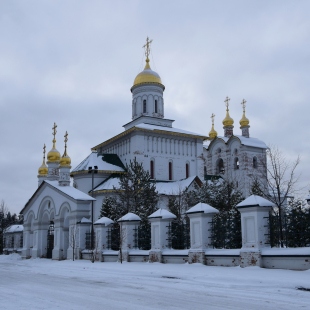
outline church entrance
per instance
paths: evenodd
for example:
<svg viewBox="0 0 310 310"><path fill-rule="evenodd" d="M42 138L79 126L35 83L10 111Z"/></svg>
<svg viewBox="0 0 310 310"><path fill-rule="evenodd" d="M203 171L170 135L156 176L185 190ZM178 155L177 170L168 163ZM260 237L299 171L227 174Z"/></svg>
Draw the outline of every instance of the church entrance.
<svg viewBox="0 0 310 310"><path fill-rule="evenodd" d="M48 229L47 238L47 251L46 258L52 258L52 251L54 247L54 222L52 221L50 221L50 224Z"/></svg>

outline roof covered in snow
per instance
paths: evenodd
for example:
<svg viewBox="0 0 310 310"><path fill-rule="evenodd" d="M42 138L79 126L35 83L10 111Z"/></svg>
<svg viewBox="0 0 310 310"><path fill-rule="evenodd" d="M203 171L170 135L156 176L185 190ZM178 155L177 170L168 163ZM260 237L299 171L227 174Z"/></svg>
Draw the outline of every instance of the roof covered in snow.
<svg viewBox="0 0 310 310"><path fill-rule="evenodd" d="M275 206L273 203L266 199L262 197L255 195L251 195L243 201L239 203L236 207L239 208L255 206L266 207L273 207Z"/></svg>
<svg viewBox="0 0 310 310"><path fill-rule="evenodd" d="M167 210L163 209L160 208L149 216L147 217L150 218L157 218L168 219L172 219L176 218L176 215L173 214Z"/></svg>
<svg viewBox="0 0 310 310"><path fill-rule="evenodd" d="M219 211L208 204L200 202L191 208L186 212L187 214L196 213L219 213Z"/></svg>
<svg viewBox="0 0 310 310"><path fill-rule="evenodd" d="M85 223L83 224L87 223L91 223L91 220L84 217L77 223Z"/></svg>
<svg viewBox="0 0 310 310"><path fill-rule="evenodd" d="M113 175L106 179L101 183L94 189L94 192L98 191L102 191L113 190L114 188L118 189L120 186L120 180L118 176L114 175Z"/></svg>
<svg viewBox="0 0 310 310"><path fill-rule="evenodd" d="M12 225L8 227L5 229L5 233L11 233L22 232L23 230L23 225L19 224L14 224L16 225Z"/></svg>
<svg viewBox="0 0 310 310"><path fill-rule="evenodd" d="M59 191L72 198L76 200L84 201L88 201L97 200L77 189L72 186L60 186L58 181L51 181L45 180L44 182L48 184Z"/></svg>
<svg viewBox="0 0 310 310"><path fill-rule="evenodd" d="M183 130L181 129L169 127L163 126L154 125L150 124L143 123L139 124L138 124L134 127L138 128L150 130L155 131L163 131L176 133L190 135L199 136L203 138L207 138L204 135L188 131Z"/></svg>
<svg viewBox="0 0 310 310"><path fill-rule="evenodd" d="M72 174L83 171L88 171L88 168L91 167L97 166L99 171L106 171L121 172L125 171L125 169L121 161L118 156L119 155L113 154L106 154L100 155L98 156L97 152L93 152L88 156L75 168L71 171Z"/></svg>
<svg viewBox="0 0 310 310"><path fill-rule="evenodd" d="M193 176L186 179L175 181L156 181L156 189L160 195L178 195L180 192L185 190L195 181L198 183L202 182L201 181L197 176Z"/></svg>
<svg viewBox="0 0 310 310"><path fill-rule="evenodd" d="M216 136L218 137L210 142L205 140L203 145L207 150L212 143L212 142L218 140L216 139L221 139L227 144L231 141L236 138L240 140L241 145L252 147L267 149L268 148L266 144L262 141L256 138L248 137L250 138L245 137L241 135L234 135L230 137L230 138L222 136Z"/></svg>
<svg viewBox="0 0 310 310"><path fill-rule="evenodd" d="M128 213L119 219L118 222L131 221L141 221L141 218L137 215L133 213L130 212Z"/></svg>
<svg viewBox="0 0 310 310"><path fill-rule="evenodd" d="M107 226L114 223L114 221L109 218L105 217L103 217L101 218L94 223L94 225L103 225Z"/></svg>

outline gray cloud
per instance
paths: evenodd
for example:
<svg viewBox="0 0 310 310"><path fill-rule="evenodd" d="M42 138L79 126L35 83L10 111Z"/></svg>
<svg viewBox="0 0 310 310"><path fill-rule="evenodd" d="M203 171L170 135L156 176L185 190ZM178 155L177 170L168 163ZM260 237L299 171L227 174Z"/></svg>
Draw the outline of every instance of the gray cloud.
<svg viewBox="0 0 310 310"><path fill-rule="evenodd" d="M299 169L302 173L301 186L309 185L307 174L310 163L310 146L307 142L309 106L310 38L309 1L272 1L195 1L86 1L9 1L1 3L0 18L0 145L0 199L4 199L12 211L18 213L37 187L37 169L41 164L43 142L50 150L54 120L58 125L57 148L63 153L63 135L67 129L69 133L69 151L74 167L89 154L91 147L121 132L122 125L131 120L131 97L130 88L136 75L143 67L143 46L147 34L153 39L151 67L159 73L166 87L165 96L165 116L176 120L175 127L207 134L211 127L210 115L216 113L215 126L220 135L223 131L221 122L225 115L224 99L228 95L231 99L230 112L235 121L235 132L240 132L238 124L242 114L240 103L244 97L248 102L247 113L251 126L250 135L279 146L290 160L301 154L302 162Z"/></svg>

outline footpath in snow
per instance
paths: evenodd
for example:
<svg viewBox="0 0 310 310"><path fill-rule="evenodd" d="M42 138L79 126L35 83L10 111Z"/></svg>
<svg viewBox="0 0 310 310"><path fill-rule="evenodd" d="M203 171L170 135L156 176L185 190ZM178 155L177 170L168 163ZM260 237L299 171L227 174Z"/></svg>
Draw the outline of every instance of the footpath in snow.
<svg viewBox="0 0 310 310"><path fill-rule="evenodd" d="M310 309L310 291L297 290L297 287L310 288L310 271L271 270L254 267L243 268L237 267L215 267L193 264L125 263L105 263L82 260L76 261L54 261L46 259L37 259L21 260L18 254L8 255L0 255L0 291L1 309L84 309L224 309Z"/></svg>

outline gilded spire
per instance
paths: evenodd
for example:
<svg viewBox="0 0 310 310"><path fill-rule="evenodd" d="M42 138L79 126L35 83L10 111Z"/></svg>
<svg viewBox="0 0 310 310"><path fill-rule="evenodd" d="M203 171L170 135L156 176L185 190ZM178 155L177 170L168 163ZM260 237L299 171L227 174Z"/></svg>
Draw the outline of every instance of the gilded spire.
<svg viewBox="0 0 310 310"><path fill-rule="evenodd" d="M146 69L150 69L149 60L150 50L150 46L153 40L149 40L149 37L147 37L146 42L145 46L144 44L143 47L145 49L146 63L144 70Z"/></svg>
<svg viewBox="0 0 310 310"><path fill-rule="evenodd" d="M46 176L48 173L48 169L45 162L46 147L44 143L43 152L43 160L42 164L39 168L38 171L38 175L41 176Z"/></svg>
<svg viewBox="0 0 310 310"><path fill-rule="evenodd" d="M248 126L249 126L249 120L246 118L245 113L246 101L244 98L243 101L242 100L241 104L243 108L243 114L241 119L240 122L239 121L241 127Z"/></svg>
<svg viewBox="0 0 310 310"><path fill-rule="evenodd" d="M52 127L53 133L52 132L53 138L52 143L53 141L53 146L51 150L48 152L47 157L48 162L58 162L60 159L60 154L56 148L56 135L57 131L56 130L57 126L55 122L54 121L54 126Z"/></svg>
<svg viewBox="0 0 310 310"><path fill-rule="evenodd" d="M70 166L71 162L71 158L68 156L67 151L68 134L66 130L66 132L64 136L65 140L64 138L65 146L64 153L61 159L60 160L60 166L62 167L66 166Z"/></svg>
<svg viewBox="0 0 310 310"><path fill-rule="evenodd" d="M226 116L224 120L223 119L223 123L224 127L231 126L233 126L234 120L230 117L229 112L229 104L230 98L227 96L224 102L225 102L226 108Z"/></svg>
<svg viewBox="0 0 310 310"><path fill-rule="evenodd" d="M214 119L215 115L212 113L211 117L212 121L212 127L210 133L209 131L209 136L212 140L213 139L217 137L217 133L214 128Z"/></svg>

